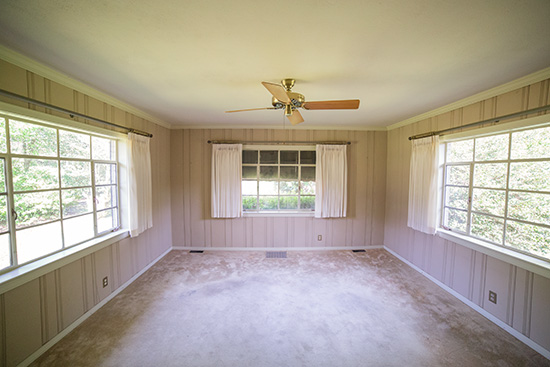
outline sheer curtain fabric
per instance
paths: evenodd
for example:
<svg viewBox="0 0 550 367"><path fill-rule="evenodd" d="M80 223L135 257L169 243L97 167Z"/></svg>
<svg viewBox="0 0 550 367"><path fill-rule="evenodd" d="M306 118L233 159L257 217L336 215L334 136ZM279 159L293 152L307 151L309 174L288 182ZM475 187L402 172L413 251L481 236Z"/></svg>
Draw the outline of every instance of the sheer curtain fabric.
<svg viewBox="0 0 550 367"><path fill-rule="evenodd" d="M236 218L242 216L242 197L241 184L242 162L242 144L212 144L212 151L211 200L211 216L214 218Z"/></svg>
<svg viewBox="0 0 550 367"><path fill-rule="evenodd" d="M128 133L128 148L129 198L129 224L130 234L133 238L153 226L152 211L152 184L151 169L150 146L150 138L133 133Z"/></svg>
<svg viewBox="0 0 550 367"><path fill-rule="evenodd" d="M316 218L322 218L345 217L347 208L347 160L346 145L317 145L316 148L316 182L315 215Z"/></svg>
<svg viewBox="0 0 550 367"><path fill-rule="evenodd" d="M410 164L409 196L408 215L408 226L413 229L429 234L435 234L437 226L438 164L439 164L439 136L434 136L412 141L412 152Z"/></svg>

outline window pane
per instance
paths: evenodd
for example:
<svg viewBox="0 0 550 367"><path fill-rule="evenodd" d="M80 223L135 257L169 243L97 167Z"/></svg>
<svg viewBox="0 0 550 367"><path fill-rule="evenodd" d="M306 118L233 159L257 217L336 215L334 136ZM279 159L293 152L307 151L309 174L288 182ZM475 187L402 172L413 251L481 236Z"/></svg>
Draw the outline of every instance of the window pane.
<svg viewBox="0 0 550 367"><path fill-rule="evenodd" d="M14 194L15 208L17 214L16 227L19 228L25 227L55 220L60 218L60 212L59 191L48 191L46 192L41 192L18 194Z"/></svg>
<svg viewBox="0 0 550 367"><path fill-rule="evenodd" d="M296 196L281 196L279 199L279 208L282 209L297 209L298 207L298 197Z"/></svg>
<svg viewBox="0 0 550 367"><path fill-rule="evenodd" d="M257 166L243 166L242 169L242 178L257 178Z"/></svg>
<svg viewBox="0 0 550 367"><path fill-rule="evenodd" d="M301 177L302 181L315 181L315 173L316 167L301 167Z"/></svg>
<svg viewBox="0 0 550 367"><path fill-rule="evenodd" d="M505 200L505 191L492 190L484 189L473 189L472 206L472 210L486 213L500 216L504 216Z"/></svg>
<svg viewBox="0 0 550 367"><path fill-rule="evenodd" d="M476 161L499 160L504 160L508 159L508 149L509 145L508 141L509 137L509 134L503 134L505 135L500 135L478 138L475 141L475 157Z"/></svg>
<svg viewBox="0 0 550 367"><path fill-rule="evenodd" d="M298 179L298 167L296 166L281 166L280 169L280 178L283 179Z"/></svg>
<svg viewBox="0 0 550 367"><path fill-rule="evenodd" d="M60 221L39 226L17 231L17 251L19 264L21 264L59 250L62 248L61 226Z"/></svg>
<svg viewBox="0 0 550 367"><path fill-rule="evenodd" d="M96 206L97 210L100 210L108 208L117 206L117 187L113 185L113 186L96 187Z"/></svg>
<svg viewBox="0 0 550 367"><path fill-rule="evenodd" d="M504 224L503 220L496 218L484 215L472 213L471 234L482 239L483 239L500 244L502 244L503 238L503 232Z"/></svg>
<svg viewBox="0 0 550 367"><path fill-rule="evenodd" d="M283 164L298 164L298 151L286 151L282 150L281 152L280 150L280 163Z"/></svg>
<svg viewBox="0 0 550 367"><path fill-rule="evenodd" d="M260 178L278 179L278 166L260 166Z"/></svg>
<svg viewBox="0 0 550 367"><path fill-rule="evenodd" d="M459 185L468 186L470 178L470 165L454 165L452 166L447 166L446 171L446 183L450 185Z"/></svg>
<svg viewBox="0 0 550 367"><path fill-rule="evenodd" d="M302 181L301 184L301 194L305 194L314 195L315 193L315 183L314 181L310 181L306 182Z"/></svg>
<svg viewBox="0 0 550 367"><path fill-rule="evenodd" d="M447 162L468 162L472 161L473 157L473 144L474 140L472 139L470 140L461 141L455 142L451 142L447 144Z"/></svg>
<svg viewBox="0 0 550 367"><path fill-rule="evenodd" d="M9 230L8 219L8 215L7 196L5 195L1 195L0 198L0 232L6 232Z"/></svg>
<svg viewBox="0 0 550 367"><path fill-rule="evenodd" d="M57 138L56 129L22 122L14 120L10 120L10 136L11 152L19 154L54 157L57 156Z"/></svg>
<svg viewBox="0 0 550 367"><path fill-rule="evenodd" d="M74 218L64 220L63 225L63 230L65 242L65 247L71 246L89 239L94 237L94 231L93 214L89 214L87 215L81 216Z"/></svg>
<svg viewBox="0 0 550 367"><path fill-rule="evenodd" d="M468 195L469 189L460 187L446 187L446 194L445 205L448 206L460 209L468 209Z"/></svg>
<svg viewBox="0 0 550 367"><path fill-rule="evenodd" d="M546 258L550 258L550 229L545 228L533 225L525 224L513 221L507 221L506 241L506 245L524 251Z"/></svg>
<svg viewBox="0 0 550 367"><path fill-rule="evenodd" d="M6 135L6 122L4 118L0 118L0 153L5 153L7 152ZM1 269L1 264L0 267Z"/></svg>
<svg viewBox="0 0 550 367"><path fill-rule="evenodd" d="M61 175L62 187L91 186L91 167L90 162L66 161L61 161Z"/></svg>
<svg viewBox="0 0 550 367"><path fill-rule="evenodd" d="M243 209L246 210L253 210L257 209L257 200L256 196L243 196Z"/></svg>
<svg viewBox="0 0 550 367"><path fill-rule="evenodd" d="M510 169L509 187L512 189L533 190L540 191L550 191L550 167L550 162L524 162L520 163L512 163Z"/></svg>
<svg viewBox="0 0 550 367"><path fill-rule="evenodd" d="M316 164L316 151L300 151L300 164Z"/></svg>
<svg viewBox="0 0 550 367"><path fill-rule="evenodd" d="M117 181L116 176L116 164L111 164L95 163L95 185L110 184L116 184Z"/></svg>
<svg viewBox="0 0 550 367"><path fill-rule="evenodd" d="M98 234L112 229L118 226L117 215L117 209L109 209L97 213L97 218Z"/></svg>
<svg viewBox="0 0 550 367"><path fill-rule="evenodd" d="M277 195L278 193L278 182L276 181L260 181L259 184L259 194L262 195Z"/></svg>
<svg viewBox="0 0 550 367"><path fill-rule="evenodd" d="M60 148L60 156L67 158L79 158L90 159L90 135L81 134L63 130L59 130Z"/></svg>
<svg viewBox="0 0 550 367"><path fill-rule="evenodd" d="M499 163L495 164L474 164L474 181L473 185L479 187L504 188L506 187L507 165L506 163Z"/></svg>
<svg viewBox="0 0 550 367"><path fill-rule="evenodd" d="M62 190L62 194L63 216L64 218L90 212L93 210L91 188L82 188L76 189Z"/></svg>
<svg viewBox="0 0 550 367"><path fill-rule="evenodd" d="M115 142L114 140L92 136L92 158L100 160L116 160L115 149Z"/></svg>
<svg viewBox="0 0 550 367"><path fill-rule="evenodd" d="M546 194L541 194L522 192L509 192L508 212L508 216L514 218L534 222L542 223L550 225L550 195Z"/></svg>
<svg viewBox="0 0 550 367"><path fill-rule="evenodd" d="M59 186L58 178L59 174L58 169L58 162L53 160L30 159L20 158L12 158L12 174L14 189L16 191L23 191L58 188Z"/></svg>
<svg viewBox="0 0 550 367"><path fill-rule="evenodd" d="M307 209L314 210L315 208L315 197L313 196L301 196L300 204L300 208L303 209Z"/></svg>
<svg viewBox="0 0 550 367"><path fill-rule="evenodd" d="M11 264L11 256L10 247L9 234L5 233L7 234L4 234L0 235L0 270L10 266Z"/></svg>
<svg viewBox="0 0 550 367"><path fill-rule="evenodd" d="M462 232L466 232L467 226L467 212L459 210L453 209L445 208L445 212L444 225L448 228Z"/></svg>
<svg viewBox="0 0 550 367"><path fill-rule="evenodd" d="M254 150L243 150L242 153L242 163L245 164L254 164L258 163L258 151Z"/></svg>
<svg viewBox="0 0 550 367"><path fill-rule="evenodd" d="M512 159L535 158L546 158L550 157L550 127L547 127L512 133Z"/></svg>
<svg viewBox="0 0 550 367"><path fill-rule="evenodd" d="M263 164L273 164L273 163L277 164L278 162L278 151L260 151L260 163Z"/></svg>
<svg viewBox="0 0 550 367"><path fill-rule="evenodd" d="M0 157L0 193L2 193L6 192L5 176L4 163L4 159L1 159Z"/></svg>
<svg viewBox="0 0 550 367"><path fill-rule="evenodd" d="M281 181L280 184L280 194L283 195L287 195L298 194L299 190L299 188L298 181Z"/></svg>
<svg viewBox="0 0 550 367"><path fill-rule="evenodd" d="M243 180L242 183L242 194L245 195L257 195L257 181L251 181Z"/></svg>
<svg viewBox="0 0 550 367"><path fill-rule="evenodd" d="M260 196L259 199L259 208L265 210L276 210L278 207L278 197L276 196Z"/></svg>

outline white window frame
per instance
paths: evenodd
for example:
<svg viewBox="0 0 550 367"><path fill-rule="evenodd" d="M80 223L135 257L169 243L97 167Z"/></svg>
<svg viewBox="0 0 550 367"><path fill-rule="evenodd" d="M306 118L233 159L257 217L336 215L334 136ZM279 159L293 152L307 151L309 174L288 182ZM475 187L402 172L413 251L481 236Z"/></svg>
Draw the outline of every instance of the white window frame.
<svg viewBox="0 0 550 367"><path fill-rule="evenodd" d="M253 210L243 210L243 216L245 217L249 216L254 217L279 217L277 216L286 217L314 217L315 209L288 209L266 210L257 209ZM251 150L286 151L316 151L316 145L295 145L263 144L261 145L247 144L242 147L242 151ZM297 166L302 167L316 167L316 164L302 164L298 162ZM243 163L242 166L260 166L262 165L258 160L258 164L249 164ZM301 185L300 169L298 178L299 190ZM285 164L278 163L277 166L285 166ZM259 197L259 186L258 188L257 197ZM288 164L288 166L296 166L293 164ZM241 177L241 182L246 179ZM264 164L267 165L276 165L274 164ZM260 180L258 176L258 185ZM279 177L278 182L281 180ZM310 195L314 197L316 195Z"/></svg>
<svg viewBox="0 0 550 367"><path fill-rule="evenodd" d="M0 114L11 119L68 131L114 140L116 144L116 161L93 160L91 156L89 161L92 166L92 176L95 163L109 163L116 162L117 168L117 215L118 224L116 228L99 233L96 229L96 215L103 210L97 210L95 200L93 204L94 224L94 237L82 242L68 246L56 251L22 264L15 264L12 257L12 266L0 270L0 291L5 291L47 272L57 268L61 265L73 261L101 248L108 246L128 236L127 221L123 214L127 212L127 198L120 196L127 186L126 174L125 134L96 127L78 122L9 104L0 102ZM15 194L6 168L6 183L11 194L7 196ZM21 155L11 154L8 150L7 154L1 154L6 163L11 160L11 156L17 157ZM74 159L60 157L58 145L58 155L50 158L59 162ZM16 231L13 220L10 220L10 235ZM9 200L8 208L9 212L13 206L13 200ZM92 177L92 191L96 187L93 176ZM61 181L57 190L62 193ZM11 249L13 257L14 246L12 242ZM59 131L57 133L59 145ZM91 194L95 196L95 190ZM33 155L28 158L35 158ZM12 217L8 213L8 218Z"/></svg>
<svg viewBox="0 0 550 367"><path fill-rule="evenodd" d="M442 136L440 138L440 170L439 189L440 193L439 216L440 221L437 232L438 236L448 240L496 258L521 267L525 269L546 277L550 277L550 260L500 244L493 243L472 236L447 229L443 227L443 221L445 202L445 149L446 143L456 141L515 132L518 131L550 126L550 118L549 114L530 118L459 133ZM469 208L468 213L470 213L471 202Z"/></svg>

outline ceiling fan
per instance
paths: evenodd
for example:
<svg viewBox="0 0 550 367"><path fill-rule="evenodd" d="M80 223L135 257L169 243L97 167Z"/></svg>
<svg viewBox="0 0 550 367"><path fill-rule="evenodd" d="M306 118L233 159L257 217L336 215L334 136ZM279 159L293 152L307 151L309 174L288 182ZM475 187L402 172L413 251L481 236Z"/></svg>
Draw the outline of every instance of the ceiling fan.
<svg viewBox="0 0 550 367"><path fill-rule="evenodd" d="M280 84L268 82L261 82L264 86L272 95L272 107L234 110L224 112L228 113L261 110L271 110L284 109L286 118L287 117L293 126L305 121L298 110L299 107L308 110L320 110L343 109L358 109L360 101L358 99L346 100L316 101L306 101L304 95L290 91L295 83L295 79L283 79Z"/></svg>

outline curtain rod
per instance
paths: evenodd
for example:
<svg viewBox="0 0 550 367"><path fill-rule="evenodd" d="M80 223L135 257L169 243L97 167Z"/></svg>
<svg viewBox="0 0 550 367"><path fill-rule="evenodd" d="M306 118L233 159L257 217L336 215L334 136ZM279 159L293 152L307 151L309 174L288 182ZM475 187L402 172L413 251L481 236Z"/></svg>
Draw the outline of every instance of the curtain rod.
<svg viewBox="0 0 550 367"><path fill-rule="evenodd" d="M207 143L210 144L245 144L256 145L260 144L270 145L268 144L277 145L314 145L318 144L329 145L351 145L351 141L337 141L323 142L301 141L293 141L289 142L279 141L228 141L208 140Z"/></svg>
<svg viewBox="0 0 550 367"><path fill-rule="evenodd" d="M518 116L530 114L545 111L550 109L550 104L545 106L515 113L485 120L463 125L461 126L457 126L437 131L433 131L425 133L414 135L407 138L410 140L414 140L427 137L439 135L444 135L448 132L464 128L472 127L489 123L497 123L503 120L507 120Z"/></svg>
<svg viewBox="0 0 550 367"><path fill-rule="evenodd" d="M126 127L106 121L63 108L33 99L9 92L0 88L0 95L36 105L63 113L68 114L72 119L76 116L89 120L121 129L125 130L126 132L130 132L151 138L154 136L147 132L142 131Z"/></svg>

